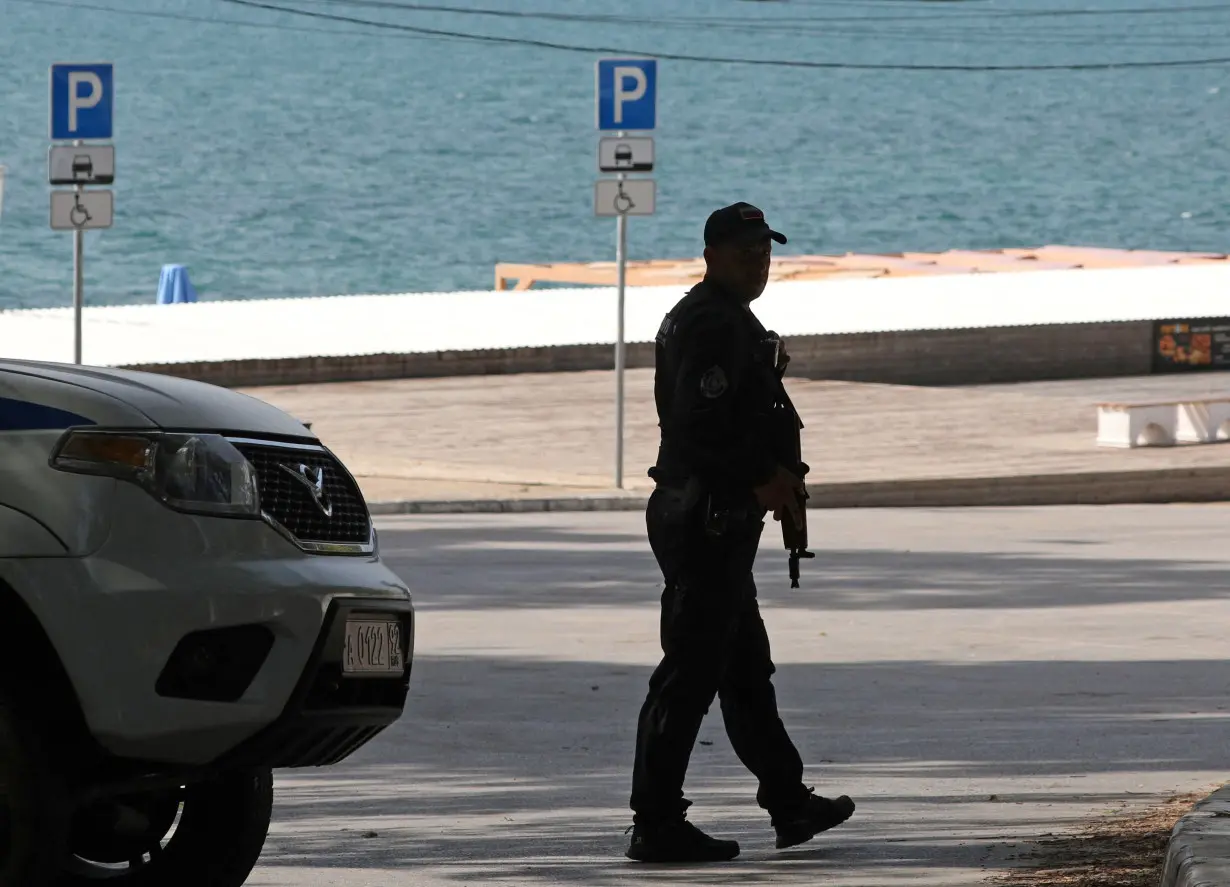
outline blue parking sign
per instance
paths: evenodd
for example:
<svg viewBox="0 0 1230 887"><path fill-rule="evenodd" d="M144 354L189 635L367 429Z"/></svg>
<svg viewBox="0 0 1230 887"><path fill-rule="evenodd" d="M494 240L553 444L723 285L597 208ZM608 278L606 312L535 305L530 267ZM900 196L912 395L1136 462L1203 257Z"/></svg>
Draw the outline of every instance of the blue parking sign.
<svg viewBox="0 0 1230 887"><path fill-rule="evenodd" d="M52 140L107 140L113 138L113 67L112 63L84 64L59 63L51 66L50 125Z"/></svg>
<svg viewBox="0 0 1230 887"><path fill-rule="evenodd" d="M656 59L600 59L596 66L596 93L597 129L602 130L621 130L646 131L656 129Z"/></svg>

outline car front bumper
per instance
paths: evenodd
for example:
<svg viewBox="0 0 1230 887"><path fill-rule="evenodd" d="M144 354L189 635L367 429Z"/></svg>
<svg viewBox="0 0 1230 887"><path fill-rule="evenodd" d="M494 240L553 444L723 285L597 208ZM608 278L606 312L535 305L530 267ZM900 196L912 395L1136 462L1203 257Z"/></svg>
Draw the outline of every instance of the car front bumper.
<svg viewBox="0 0 1230 887"><path fill-rule="evenodd" d="M410 591L373 553L355 556L307 554L262 521L197 517L168 511L136 487L121 484L116 493L116 518L107 541L89 557L8 559L0 561L0 576L17 589L43 625L66 670L93 738L107 752L119 758L173 765L202 766L225 760L270 766L304 766L339 761L401 715L413 657L414 613ZM253 625L273 637L267 653L237 699L224 701L169 696L160 682L183 638L198 632ZM405 671L393 678L341 678L340 661L345 618L352 612L388 616L401 622Z"/></svg>
<svg viewBox="0 0 1230 887"><path fill-rule="evenodd" d="M258 766L286 768L330 765L341 761L397 720L403 711L412 667L414 639L414 615L411 603L334 599L326 616L320 633L300 680L279 717L272 723L222 756L216 763L224 768ZM347 677L342 670L343 631L349 615L398 616L407 646L406 669L400 677Z"/></svg>

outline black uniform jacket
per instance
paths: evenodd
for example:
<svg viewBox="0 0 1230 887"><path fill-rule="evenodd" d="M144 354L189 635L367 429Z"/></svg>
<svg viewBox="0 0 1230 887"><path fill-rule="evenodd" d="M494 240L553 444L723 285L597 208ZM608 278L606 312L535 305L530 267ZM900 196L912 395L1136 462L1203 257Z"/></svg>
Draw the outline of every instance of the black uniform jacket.
<svg viewBox="0 0 1230 887"><path fill-rule="evenodd" d="M694 479L711 491L740 497L771 478L777 462L769 417L782 389L775 342L748 307L707 279L698 284L667 313L656 338L655 398L662 437L657 463L648 474L660 483L681 484Z"/></svg>

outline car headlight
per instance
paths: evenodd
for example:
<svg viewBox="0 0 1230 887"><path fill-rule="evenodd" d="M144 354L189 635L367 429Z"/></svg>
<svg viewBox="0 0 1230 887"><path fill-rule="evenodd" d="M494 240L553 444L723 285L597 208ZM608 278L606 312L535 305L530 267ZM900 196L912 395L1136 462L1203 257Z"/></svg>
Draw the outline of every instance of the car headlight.
<svg viewBox="0 0 1230 887"><path fill-rule="evenodd" d="M67 433L52 453L50 463L53 468L69 472L113 477L135 483L170 508L191 513L240 517L260 517L260 503L256 475L252 465L228 440L216 434L120 432L75 430Z"/></svg>

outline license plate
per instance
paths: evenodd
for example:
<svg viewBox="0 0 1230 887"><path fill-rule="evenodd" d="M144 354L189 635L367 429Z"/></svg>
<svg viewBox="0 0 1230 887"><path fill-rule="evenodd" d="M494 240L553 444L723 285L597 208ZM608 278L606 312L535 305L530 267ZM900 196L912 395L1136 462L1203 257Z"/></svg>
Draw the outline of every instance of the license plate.
<svg viewBox="0 0 1230 887"><path fill-rule="evenodd" d="M396 620L357 618L347 621L345 628L345 645L343 653L343 674L400 675L404 672L404 661L401 624Z"/></svg>

